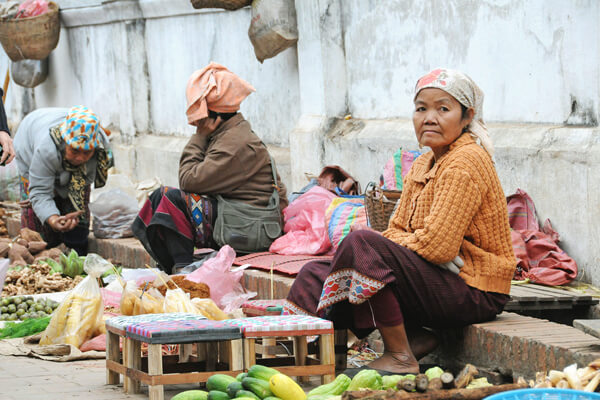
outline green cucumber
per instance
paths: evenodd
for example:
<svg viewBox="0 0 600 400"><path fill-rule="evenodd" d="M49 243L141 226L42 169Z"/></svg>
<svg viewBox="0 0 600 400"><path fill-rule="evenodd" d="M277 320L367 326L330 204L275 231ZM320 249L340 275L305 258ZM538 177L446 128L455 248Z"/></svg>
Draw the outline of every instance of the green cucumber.
<svg viewBox="0 0 600 400"><path fill-rule="evenodd" d="M237 380L233 377L228 375L222 374L214 374L207 379L206 386L207 390L211 391L215 390L220 391L226 393L228 384Z"/></svg>
<svg viewBox="0 0 600 400"><path fill-rule="evenodd" d="M248 375L248 373L247 372L243 372L241 373L236 376L236 380L240 382L244 379L243 378L247 377Z"/></svg>
<svg viewBox="0 0 600 400"><path fill-rule="evenodd" d="M237 381L232 382L227 386L226 391L230 398L234 398L239 390L243 390L243 388L242 383L236 380Z"/></svg>
<svg viewBox="0 0 600 400"><path fill-rule="evenodd" d="M236 398L247 397L253 398L255 400L262 400L257 395L250 391L246 390L239 390L236 395Z"/></svg>
<svg viewBox="0 0 600 400"><path fill-rule="evenodd" d="M267 381L274 375L280 372L272 368L261 365L255 365L250 367L248 371L248 377L260 379Z"/></svg>
<svg viewBox="0 0 600 400"><path fill-rule="evenodd" d="M198 390L189 390L179 393L170 399L173 400L207 400L208 393L206 391Z"/></svg>
<svg viewBox="0 0 600 400"><path fill-rule="evenodd" d="M209 391L207 396L207 400L229 400L229 396L224 392L216 390L213 390Z"/></svg>
<svg viewBox="0 0 600 400"><path fill-rule="evenodd" d="M270 389L270 386L268 381L256 378L251 377L247 377L242 380L242 384L243 388L252 392L257 395L261 399L268 397L273 395Z"/></svg>

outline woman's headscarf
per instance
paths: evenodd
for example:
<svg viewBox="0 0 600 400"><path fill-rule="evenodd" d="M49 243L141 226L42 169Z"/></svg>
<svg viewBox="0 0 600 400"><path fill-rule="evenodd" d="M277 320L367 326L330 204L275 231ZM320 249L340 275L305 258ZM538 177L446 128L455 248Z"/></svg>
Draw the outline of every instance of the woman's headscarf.
<svg viewBox="0 0 600 400"><path fill-rule="evenodd" d="M474 115L473 119L467 128L474 136L478 138L481 146L487 151L490 156L493 156L494 150L493 144L489 135L482 116L482 110L484 95L480 88L476 85L472 79L460 71L440 68L432 71L418 80L415 90L415 98L422 89L429 88L437 88L443 90L451 95L460 103L465 107L474 109Z"/></svg>
<svg viewBox="0 0 600 400"><path fill-rule="evenodd" d="M100 127L99 120L95 113L85 106L79 105L73 107L69 110L68 114L64 121L59 125L60 135L67 145L74 149L83 150L92 150L100 146L100 142L99 131Z"/></svg>
<svg viewBox="0 0 600 400"><path fill-rule="evenodd" d="M255 91L254 87L222 65L212 62L208 66L193 73L188 81L186 89L187 107L186 111L188 123L194 125L196 121L208 117L208 109L220 113L233 113L239 110L241 102L250 94Z"/></svg>

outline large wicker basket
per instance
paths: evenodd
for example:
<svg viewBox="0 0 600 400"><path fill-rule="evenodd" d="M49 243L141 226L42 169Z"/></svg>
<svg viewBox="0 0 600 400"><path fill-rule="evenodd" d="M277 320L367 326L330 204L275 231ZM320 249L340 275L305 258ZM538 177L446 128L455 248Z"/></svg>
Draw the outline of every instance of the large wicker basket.
<svg viewBox="0 0 600 400"><path fill-rule="evenodd" d="M45 59L58 44L60 31L59 9L57 3L49 2L49 12L34 17L13 19L4 19L0 21L0 42L8 56L13 61L19 61L25 59L29 59L40 60Z"/></svg>
<svg viewBox="0 0 600 400"><path fill-rule="evenodd" d="M228 10L236 10L252 4L252 0L191 0L192 5L195 9L208 8L220 8Z"/></svg>
<svg viewBox="0 0 600 400"><path fill-rule="evenodd" d="M390 218L401 195L402 191L392 190L388 190L382 189L377 185L372 182L368 184L365 193L365 203L367 216L370 226L374 229L380 232L385 230L388 226Z"/></svg>

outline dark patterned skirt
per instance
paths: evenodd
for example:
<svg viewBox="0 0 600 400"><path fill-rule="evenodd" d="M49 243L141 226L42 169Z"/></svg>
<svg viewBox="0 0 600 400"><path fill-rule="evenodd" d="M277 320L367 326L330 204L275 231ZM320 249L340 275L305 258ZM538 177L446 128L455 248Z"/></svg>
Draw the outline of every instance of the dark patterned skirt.
<svg viewBox="0 0 600 400"><path fill-rule="evenodd" d="M138 238L149 253L166 272L170 273L174 264L187 265L193 261L194 247L203 248L218 248L212 237L213 227L216 216L216 200L206 196L187 193L177 188L162 186L151 194L136 218L132 226L133 234Z"/></svg>
<svg viewBox="0 0 600 400"><path fill-rule="evenodd" d="M284 307L284 314L303 314L316 315L332 320L337 328L349 328L361 337L380 326L391 326L403 323L410 326L423 326L433 328L461 327L474 323L491 320L501 312L509 297L503 294L482 291L469 286L457 275L430 263L412 251L391 241L377 233L369 231L352 232L344 239L331 262L321 261L306 264L296 278Z"/></svg>
<svg viewBox="0 0 600 400"><path fill-rule="evenodd" d="M87 253L90 218L89 204L90 200L91 184L85 187L84 196L84 213L80 216L79 223L72 231L66 232L56 232L46 223L42 223L33 210L31 206L25 207L21 209L21 227L28 228L40 233L42 237L48 244L48 248L57 246L62 242L68 247L76 250L79 255L86 255ZM76 211L69 199L64 199L56 194L54 201L61 215L63 215ZM22 176L20 188L21 192L21 200L25 200L29 199L29 181Z"/></svg>

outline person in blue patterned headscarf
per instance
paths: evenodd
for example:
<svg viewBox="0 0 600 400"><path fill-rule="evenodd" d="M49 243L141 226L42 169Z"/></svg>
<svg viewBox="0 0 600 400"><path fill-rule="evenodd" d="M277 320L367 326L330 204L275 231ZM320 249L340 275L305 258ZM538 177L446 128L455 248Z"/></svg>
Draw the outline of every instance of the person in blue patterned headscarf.
<svg viewBox="0 0 600 400"><path fill-rule="evenodd" d="M114 163L107 135L100 125L99 119L92 110L84 106L78 105L69 109L61 108L49 108L39 109L26 116L20 124L14 141L17 163L22 183L22 226L38 231L51 247L61 242L83 254L87 254L87 238L89 231L89 198L92 182L96 188L104 186L107 178L107 171Z"/></svg>

